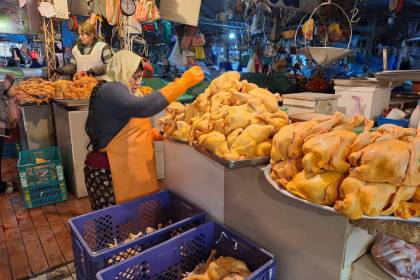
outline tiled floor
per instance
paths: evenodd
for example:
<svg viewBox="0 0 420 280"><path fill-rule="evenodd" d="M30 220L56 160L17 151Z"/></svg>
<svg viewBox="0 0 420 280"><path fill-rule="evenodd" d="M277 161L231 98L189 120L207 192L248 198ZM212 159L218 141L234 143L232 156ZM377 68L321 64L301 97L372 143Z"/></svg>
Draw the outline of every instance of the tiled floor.
<svg viewBox="0 0 420 280"><path fill-rule="evenodd" d="M40 275L36 280L53 279L73 279L74 267L72 264L73 258L69 227L67 220L72 217L86 213L91 210L88 198L76 199L70 193L67 201L28 210L25 207L20 193L16 192L10 195L4 194L0 194L0 280L19 279L26 279ZM49 273L42 275L41 274L49 271Z"/></svg>

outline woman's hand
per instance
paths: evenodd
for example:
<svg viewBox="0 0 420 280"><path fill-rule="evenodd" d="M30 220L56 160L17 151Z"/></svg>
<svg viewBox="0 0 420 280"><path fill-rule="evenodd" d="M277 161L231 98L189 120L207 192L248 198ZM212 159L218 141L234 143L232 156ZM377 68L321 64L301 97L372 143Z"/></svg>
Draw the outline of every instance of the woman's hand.
<svg viewBox="0 0 420 280"><path fill-rule="evenodd" d="M184 80L188 87L192 87L196 85L204 80L204 74L202 70L199 66L194 66L189 69L182 75L181 79Z"/></svg>

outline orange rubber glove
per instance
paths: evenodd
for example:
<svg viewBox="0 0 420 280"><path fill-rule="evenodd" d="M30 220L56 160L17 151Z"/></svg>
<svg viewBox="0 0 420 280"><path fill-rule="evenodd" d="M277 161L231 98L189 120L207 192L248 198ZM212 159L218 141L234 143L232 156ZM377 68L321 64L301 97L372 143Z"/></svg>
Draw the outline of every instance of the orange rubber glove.
<svg viewBox="0 0 420 280"><path fill-rule="evenodd" d="M162 141L164 140L164 136L161 134L160 133L158 129L156 128L152 128L153 141Z"/></svg>
<svg viewBox="0 0 420 280"><path fill-rule="evenodd" d="M173 102L185 93L185 91L199 83L204 80L204 74L202 70L199 66L194 66L188 70L183 74L181 78L169 84L161 89L162 94L163 94L169 103Z"/></svg>

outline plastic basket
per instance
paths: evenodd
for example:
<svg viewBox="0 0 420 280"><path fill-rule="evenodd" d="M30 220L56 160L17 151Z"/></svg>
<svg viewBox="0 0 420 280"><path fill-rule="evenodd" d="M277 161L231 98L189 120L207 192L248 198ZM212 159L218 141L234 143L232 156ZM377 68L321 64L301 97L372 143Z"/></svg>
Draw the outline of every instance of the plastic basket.
<svg viewBox="0 0 420 280"><path fill-rule="evenodd" d="M408 128L409 124L409 120L405 119L398 120L390 119L383 117L379 117L376 119L377 125L378 126L380 126L384 124L392 124L400 126L406 128Z"/></svg>
<svg viewBox="0 0 420 280"><path fill-rule="evenodd" d="M19 154L18 168L22 187L23 190L35 187L43 187L62 183L64 180L60 153L57 147L51 147L49 148L35 150L21 151ZM35 163L38 158L47 161L40 163Z"/></svg>
<svg viewBox="0 0 420 280"><path fill-rule="evenodd" d="M91 280L95 278L96 273L100 270L129 258L148 248L152 247L204 222L205 217L202 211L183 200L173 193L166 190L136 200L86 214L69 220L71 228L72 242L77 279ZM160 223L167 224L170 219L173 223L154 232L124 244L123 241L132 233L145 232L146 227L150 226L157 228ZM114 243L114 238L119 245L113 248L108 247L108 243Z"/></svg>
<svg viewBox="0 0 420 280"><path fill-rule="evenodd" d="M97 279L104 280L113 279L117 280L130 279L144 280L148 279L169 280L178 280L183 279L183 274L194 270L195 266L201 262L205 261L209 255L212 248L216 249L218 254L222 256L231 256L246 262L252 273L247 279L262 280L268 280L275 279L275 273L276 265L273 255L264 250L225 227L219 224L213 222L204 224L150 249L126 261L101 271L97 275Z"/></svg>
<svg viewBox="0 0 420 280"><path fill-rule="evenodd" d="M62 182L58 184L47 185L43 186L39 186L32 188L22 189L22 193L24 201L25 206L27 209L41 206L59 202L63 201L67 199L67 193L65 184Z"/></svg>

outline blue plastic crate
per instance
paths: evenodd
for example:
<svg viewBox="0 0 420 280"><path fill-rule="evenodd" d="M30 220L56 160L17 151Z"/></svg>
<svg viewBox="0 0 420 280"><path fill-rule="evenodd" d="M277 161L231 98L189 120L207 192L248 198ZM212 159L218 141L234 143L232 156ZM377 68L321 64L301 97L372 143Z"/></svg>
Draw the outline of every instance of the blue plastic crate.
<svg viewBox="0 0 420 280"><path fill-rule="evenodd" d="M113 265L138 254L144 250L167 240L181 233L205 222L205 216L203 212L185 201L170 191L166 190L145 197L111 207L86 214L69 220L77 279L82 280L89 280L94 279L97 272L109 266ZM150 226L157 228L159 224L167 224L170 219L172 224L154 232L126 243L121 243L128 237L130 233L145 232L146 227ZM108 247L108 243L114 243L114 238L119 245L113 248Z"/></svg>
<svg viewBox="0 0 420 280"><path fill-rule="evenodd" d="M206 259L210 255L211 249L215 248L219 256L231 256L246 262L252 273L246 280L271 280L276 279L275 275L276 265L273 255L242 237L235 233L231 230L217 223L212 222L201 225L172 239L143 252L136 256L128 260L101 271L97 275L97 279L102 280L123 280L128 279L147 280L151 279L166 280L181 280L184 273L194 270L195 266Z"/></svg>
<svg viewBox="0 0 420 280"><path fill-rule="evenodd" d="M379 117L376 119L377 125L378 126L380 126L384 124L392 124L400 126L406 128L408 128L409 124L409 120L405 119L399 120L390 119L383 117Z"/></svg>
<svg viewBox="0 0 420 280"><path fill-rule="evenodd" d="M57 184L47 185L43 186L39 186L32 188L22 189L21 192L23 196L25 207L28 209L59 202L63 201L67 199L67 193L66 188L64 182Z"/></svg>
<svg viewBox="0 0 420 280"><path fill-rule="evenodd" d="M21 181L22 189L27 189L37 187L42 187L49 185L64 183L63 168L59 151L57 147L50 147L50 148L22 151L19 153L18 168ZM36 163L37 159L43 159L45 162Z"/></svg>

